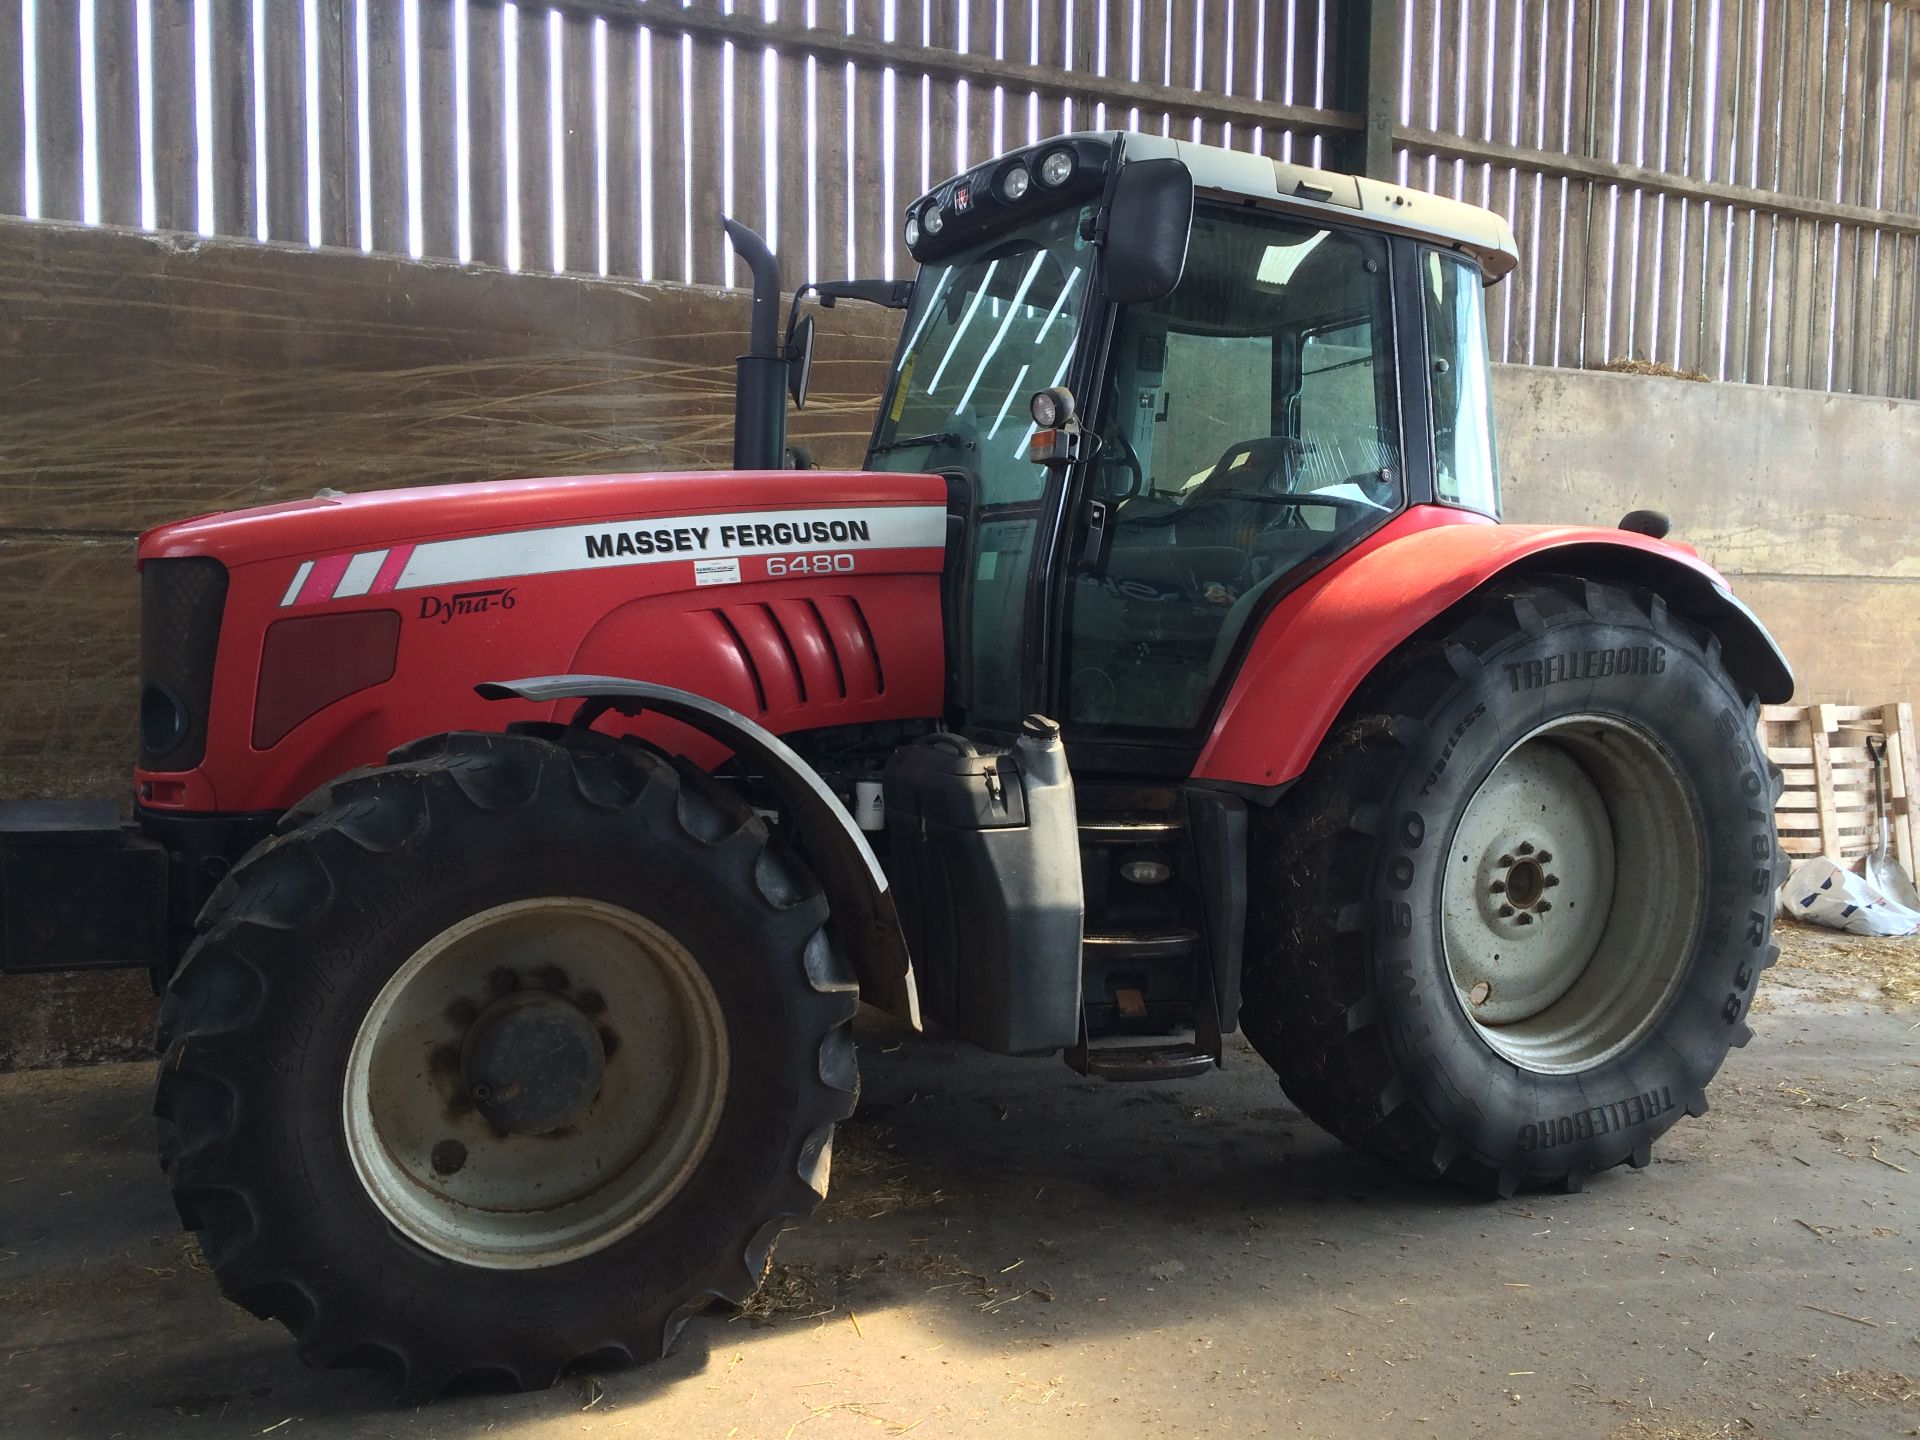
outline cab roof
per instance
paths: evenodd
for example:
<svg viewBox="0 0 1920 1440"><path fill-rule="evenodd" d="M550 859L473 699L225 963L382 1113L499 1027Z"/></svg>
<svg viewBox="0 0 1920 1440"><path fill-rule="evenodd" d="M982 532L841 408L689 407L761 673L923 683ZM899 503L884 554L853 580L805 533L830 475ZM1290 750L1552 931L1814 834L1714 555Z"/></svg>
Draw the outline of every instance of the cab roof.
<svg viewBox="0 0 1920 1440"><path fill-rule="evenodd" d="M1290 209L1432 239L1464 251L1478 260L1490 282L1510 273L1518 264L1517 247L1508 221L1489 210L1411 188L1225 148L1143 133L1115 131L1086 136L1113 145L1123 144L1124 162L1165 157L1177 158L1187 166L1198 192L1241 197Z"/></svg>
<svg viewBox="0 0 1920 1440"><path fill-rule="evenodd" d="M1489 284L1516 269L1519 256L1508 221L1491 211L1407 187L1204 144L1139 132L1109 130L1060 135L998 155L940 183L907 205L905 215L924 219L934 210L947 222L939 235L931 225L909 229L909 250L917 261L931 260L1017 221L1028 207L1053 197L1084 200L1096 195L1117 151L1123 164L1158 158L1175 158L1187 168L1199 194L1241 199L1337 223L1355 223L1430 240L1466 253L1479 263ZM1045 188L1036 186L1009 200L999 186L1012 170L1034 170L1044 158L1063 149L1075 158L1067 179Z"/></svg>

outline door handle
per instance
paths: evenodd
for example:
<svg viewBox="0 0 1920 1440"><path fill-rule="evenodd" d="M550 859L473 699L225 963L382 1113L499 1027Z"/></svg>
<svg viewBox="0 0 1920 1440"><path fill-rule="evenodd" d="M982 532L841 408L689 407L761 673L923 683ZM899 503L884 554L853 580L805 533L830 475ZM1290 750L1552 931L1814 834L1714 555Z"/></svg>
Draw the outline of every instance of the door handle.
<svg viewBox="0 0 1920 1440"><path fill-rule="evenodd" d="M1075 560L1075 569L1082 571L1092 570L1097 564L1103 549L1110 508L1109 503L1101 499L1093 499L1088 502L1087 517L1082 533L1080 548Z"/></svg>

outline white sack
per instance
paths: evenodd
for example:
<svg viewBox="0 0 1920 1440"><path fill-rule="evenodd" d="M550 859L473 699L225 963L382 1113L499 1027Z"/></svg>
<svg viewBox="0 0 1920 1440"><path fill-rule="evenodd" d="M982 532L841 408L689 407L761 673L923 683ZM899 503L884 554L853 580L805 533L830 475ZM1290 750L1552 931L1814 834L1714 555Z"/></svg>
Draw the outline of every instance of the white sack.
<svg viewBox="0 0 1920 1440"><path fill-rule="evenodd" d="M1920 913L1897 904L1861 875L1849 871L1825 856L1815 856L1796 864L1780 894L1782 909L1798 919L1863 936L1901 936L1920 932Z"/></svg>

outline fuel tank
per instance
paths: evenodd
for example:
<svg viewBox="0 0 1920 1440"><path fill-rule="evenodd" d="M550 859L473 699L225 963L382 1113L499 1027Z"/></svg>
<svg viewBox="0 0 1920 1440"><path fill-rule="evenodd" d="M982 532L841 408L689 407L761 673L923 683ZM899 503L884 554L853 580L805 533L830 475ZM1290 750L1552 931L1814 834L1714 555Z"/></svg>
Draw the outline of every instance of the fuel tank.
<svg viewBox="0 0 1920 1440"><path fill-rule="evenodd" d="M497 729L514 719L563 718L570 707L481 701L472 689L479 681L561 673L601 673L657 681L709 695L777 733L941 714L945 665L939 585L946 539L945 484L935 476L783 471L594 476L471 484L340 495L210 515L159 527L142 535L142 696L138 799L145 809L189 813L281 811L318 785L411 739L455 728ZM638 728L709 764L710 741L646 718Z"/></svg>

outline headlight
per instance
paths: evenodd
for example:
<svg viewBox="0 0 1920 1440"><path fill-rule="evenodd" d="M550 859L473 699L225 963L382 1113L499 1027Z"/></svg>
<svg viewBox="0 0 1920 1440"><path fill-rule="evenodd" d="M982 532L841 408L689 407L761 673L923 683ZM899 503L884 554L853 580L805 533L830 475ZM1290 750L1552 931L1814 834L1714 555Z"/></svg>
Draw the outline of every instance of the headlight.
<svg viewBox="0 0 1920 1440"><path fill-rule="evenodd" d="M1040 163L1039 174L1043 183L1051 187L1056 187L1064 183L1073 173L1075 166L1075 158L1071 150L1061 149L1049 153Z"/></svg>
<svg viewBox="0 0 1920 1440"><path fill-rule="evenodd" d="M1016 166L1008 171L1000 180L1000 192L1007 201L1018 201L1028 192L1031 182L1030 172L1023 166Z"/></svg>
<svg viewBox="0 0 1920 1440"><path fill-rule="evenodd" d="M926 234L930 236L937 236L944 229L944 217L937 201L928 204L922 212L921 225Z"/></svg>
<svg viewBox="0 0 1920 1440"><path fill-rule="evenodd" d="M1041 430L1048 430L1065 424L1073 418L1076 408L1075 399L1070 390L1063 386L1055 386L1035 392L1030 400L1030 412L1035 423Z"/></svg>
<svg viewBox="0 0 1920 1440"><path fill-rule="evenodd" d="M920 238L921 229L919 221L915 216L909 215L905 221L904 238L906 246L911 249L916 246Z"/></svg>

